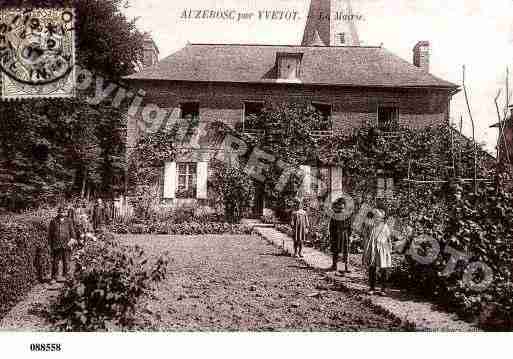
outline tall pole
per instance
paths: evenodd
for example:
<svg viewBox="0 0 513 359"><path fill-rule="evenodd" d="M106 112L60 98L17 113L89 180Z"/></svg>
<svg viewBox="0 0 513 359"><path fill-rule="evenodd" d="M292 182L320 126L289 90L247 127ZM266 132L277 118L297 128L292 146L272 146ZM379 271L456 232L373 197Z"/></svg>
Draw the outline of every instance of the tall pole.
<svg viewBox="0 0 513 359"><path fill-rule="evenodd" d="M456 177L455 157L454 154L454 131L452 124L452 119L450 119L450 124L451 142L451 155L452 163L453 177Z"/></svg>
<svg viewBox="0 0 513 359"><path fill-rule="evenodd" d="M503 152L505 152L506 157L502 153L500 157L505 159L507 164L511 164L509 145L504 136L504 129L505 129L508 112L509 104L509 68L506 68L506 94L504 112L502 120L499 118L499 135L498 146L502 142L503 148ZM496 106L499 117L499 111L497 101Z"/></svg>
<svg viewBox="0 0 513 359"><path fill-rule="evenodd" d="M494 100L496 108L497 115L498 121L498 132L496 150L497 148L497 163L501 162L500 161L500 143L502 136L502 121L499 108L498 101L499 98L501 93L501 89L500 88Z"/></svg>
<svg viewBox="0 0 513 359"><path fill-rule="evenodd" d="M506 67L505 89L505 102L503 112L503 121L500 121L500 128L501 138L504 142L506 157L509 164L509 150L507 147L506 139L504 137L504 130L506 125L506 121L509 102L509 69L510 68Z"/></svg>
<svg viewBox="0 0 513 359"><path fill-rule="evenodd" d="M506 89L505 87L506 95L506 100L504 112L505 118L507 115L507 113L509 105L509 67L507 67L506 70L506 79L505 83Z"/></svg>
<svg viewBox="0 0 513 359"><path fill-rule="evenodd" d="M465 98L468 111L472 126L472 138L473 142L474 162L474 191L476 195L477 193L477 158L476 153L475 132L475 127L468 98L468 95L465 82L465 71L466 69L464 64L463 67L463 85Z"/></svg>
<svg viewBox="0 0 513 359"><path fill-rule="evenodd" d="M459 176L462 177L463 177L464 171L463 173L463 168L461 162L463 148L460 142L459 146L460 150L458 156L458 166L460 170L460 172ZM460 136L463 136L463 115L460 115Z"/></svg>

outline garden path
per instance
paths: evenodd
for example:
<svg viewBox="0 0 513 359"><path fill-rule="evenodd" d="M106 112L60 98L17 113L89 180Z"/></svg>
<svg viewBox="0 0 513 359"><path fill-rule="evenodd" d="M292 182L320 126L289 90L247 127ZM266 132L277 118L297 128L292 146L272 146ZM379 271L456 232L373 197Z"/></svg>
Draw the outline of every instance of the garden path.
<svg viewBox="0 0 513 359"><path fill-rule="evenodd" d="M384 310L397 318L414 326L416 330L427 331L475 331L479 329L474 325L461 320L455 315L436 309L433 304L411 294L402 292L398 290L389 290L386 296L369 295L364 272L361 266L361 255L350 255L351 272L343 275L338 275L334 272L326 272L331 265L331 258L326 254L313 248L305 247L303 251L303 261L311 267L325 272L327 276L348 290L358 293L371 304ZM293 252L293 242L291 237L268 226L264 226L254 223L254 231L271 243L289 254Z"/></svg>
<svg viewBox="0 0 513 359"><path fill-rule="evenodd" d="M304 248L304 261L309 267L293 265L298 261L288 256L281 256L271 247L263 245L253 236L123 236L121 240L129 244L140 244L155 255L169 249L174 262L169 280L159 286L153 299L148 301L148 314L144 318L153 329L162 330L242 330L281 330L285 329L308 330L360 330L396 327L386 317L391 316L399 322L413 326L418 330L441 331L476 331L475 326L457 319L455 315L437 310L433 305L411 295L394 290L385 297L368 295L364 275L359 265L361 257L352 254L350 260L352 272L341 277L325 270L332 264L329 256L312 248ZM47 305L58 292L47 285L36 285L0 322L0 330L46 331L51 330L43 315ZM260 227L256 225L253 231L284 252L292 253L292 238L268 226ZM315 311L320 303L336 315L325 319L322 312ZM322 284L322 277L344 292L330 291L330 285ZM306 317L305 323L319 323L310 328L302 327L301 323ZM262 300L274 309L268 312L262 308ZM158 313L163 316L155 324L154 313ZM283 316L282 312L293 313L293 317ZM378 317L383 325L376 326ZM206 312L201 309L206 306L210 309ZM385 312L386 316L378 315Z"/></svg>
<svg viewBox="0 0 513 359"><path fill-rule="evenodd" d="M410 328L400 321L363 301L352 293L342 291L323 274L304 265L258 237L246 235L211 235L189 236L149 235L126 235L118 237L121 244L141 246L149 256L169 252L170 262L166 279L156 284L150 295L143 298L137 307L137 330L177 331L215 331L219 330L240 331L311 331L409 330ZM45 310L58 291L46 285L37 285L0 321L0 330L21 331L53 331L45 319Z"/></svg>
<svg viewBox="0 0 513 359"><path fill-rule="evenodd" d="M0 321L0 331L51 331L50 324L47 322L45 313L48 306L58 293L58 288L62 285L58 284L51 286L48 284L36 284L26 295L23 300L17 303Z"/></svg>
<svg viewBox="0 0 513 359"><path fill-rule="evenodd" d="M166 280L157 284L153 293L142 302L138 318L142 328L160 331L359 331L383 331L412 330L409 326L357 297L351 292L343 291L322 273L301 263L255 235L210 235L188 236L150 235L127 235L120 238L122 243L141 246L147 254L157 254L169 251L170 263Z"/></svg>

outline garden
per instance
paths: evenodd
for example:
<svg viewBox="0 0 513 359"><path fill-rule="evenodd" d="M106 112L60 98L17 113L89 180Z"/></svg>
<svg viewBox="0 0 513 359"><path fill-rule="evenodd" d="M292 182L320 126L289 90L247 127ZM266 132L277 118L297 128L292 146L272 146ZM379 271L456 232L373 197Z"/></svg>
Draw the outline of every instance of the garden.
<svg viewBox="0 0 513 359"><path fill-rule="evenodd" d="M344 182L355 203L355 215L364 205L385 210L388 217L393 219L395 241L401 248L395 255L391 280L396 287L421 295L487 330L511 330L513 326L513 277L513 197L502 180L505 175L490 156L450 125L414 130L400 127L392 138L369 126L344 135L336 134L331 138L315 138L312 134L324 119L309 106L285 104L264 109L260 117L253 119L253 125L264 129L259 136L246 137L221 124L212 124L217 132L241 136L251 149L257 147L295 168L305 163L320 166L339 166L344 168ZM129 166L133 191L132 201L133 213L116 217L100 237L90 241L76 254L74 275L66 284L49 316L57 328L64 330L110 330L101 323L114 328L129 329L137 326L134 314L138 304L166 274L167 257L150 258L139 248L119 245L109 233L124 235L248 235L252 228L239 222L250 213L256 194L256 184L244 170L249 154L228 163L214 159L209 162L208 190L212 198L181 207L168 206L160 201L162 163L180 153L173 140L179 129L171 128L141 138ZM46 276L40 269L48 266L49 254L46 234L48 223L55 213L51 207L17 214L4 214L0 218L2 260L0 264L1 279L0 314L7 312L35 283ZM276 190L283 169L275 163L266 169L260 189L264 191L270 213L260 219L265 223L273 223L278 230L290 234L290 215L301 199L308 209L311 227L307 245L327 252L329 246L326 209L322 206L329 192L321 192L317 198L300 192L302 178L299 172L293 174L283 188ZM391 179L394 188L387 188L384 195L375 198L379 179ZM483 268L489 268L494 278L484 287L469 286L468 282L479 283L487 274ZM358 253L360 245L358 228L354 227L352 251ZM435 242L419 241L429 235ZM484 264L475 270L474 262Z"/></svg>
<svg viewBox="0 0 513 359"><path fill-rule="evenodd" d="M261 114L248 119L247 125L261 130L254 136L247 136L218 123L217 131L242 138L250 149L236 164L223 169L223 164L214 164L215 173L213 185L222 201L225 218L230 218L230 222L236 222L250 205L255 192L250 180L243 170L252 148L258 148L296 169L306 163L318 166L343 166L345 184L355 202L355 214L365 204L373 208L380 207L393 220L396 236L395 240L404 242L403 249L395 258L396 267L391 278L395 285L429 298L466 319L473 321L478 320L484 329L512 329L512 285L511 270L513 266L512 235L509 224L512 219L511 194L500 180L504 174L489 154L450 125L419 129L397 128L392 137L369 125L351 133L334 134L332 138L318 138L313 135L326 118L306 104L272 104L262 110ZM265 191L266 205L273 212L260 218L263 222L275 224L278 230L290 234L289 218L299 199L307 206L312 226L307 244L327 252L329 245L325 209L322 205L328 193L321 193L318 199L299 194L302 179L299 173L292 175L285 187L278 190L276 185L283 170L276 162L264 171L265 180L261 185ZM483 290L474 290L466 285L466 265L474 262L483 263L494 271L494 281ZM177 153L169 139L170 134L145 139L142 153L158 153L167 158ZM418 243L417 238L430 235L438 242L439 255L427 265L412 258L411 249L428 256L429 250L424 243ZM391 180L394 188L387 188L385 195L375 198L379 179ZM449 250L465 252L464 256L453 264ZM359 247L359 235L354 230L352 250L357 252ZM449 263L454 269L449 276L443 271ZM478 282L482 273L474 273Z"/></svg>
<svg viewBox="0 0 513 359"><path fill-rule="evenodd" d="M264 109L260 117L252 119L254 126L262 129L260 137L247 139L252 146L258 146L282 161L297 167L308 162L318 166L335 164L343 167L347 187L355 203L355 214L365 204L384 209L388 217L392 217L397 237L405 243L394 259L396 266L391 278L395 285L426 297L470 321L478 321L483 329L512 329L513 306L510 300L513 288L511 273L513 266L513 236L510 232L513 206L511 193L502 179L508 176L483 149L452 126L446 125L421 129L398 128L393 136L386 136L371 125L348 134L334 136L331 141L315 138L311 135L322 119L305 105L292 106L285 104ZM287 234L293 233L288 224L291 212L297 204L301 178L294 175L283 191L277 192L275 187L282 170L276 166L266 173L265 192L273 214L261 218L263 222L275 224L277 229ZM327 228L328 218L322 205L326 197L327 193L317 198L302 197L302 201L308 208L311 226L308 244L326 252L329 247ZM493 271L493 281L484 289L474 290L466 285L468 263L483 263ZM427 265L412 258L411 249L428 256L429 248L415 240L424 235L432 236L438 243L439 255ZM387 190L381 198L375 198L379 179L392 179L393 188ZM355 229L353 236L352 250L358 253L359 237ZM460 251L466 254L452 263L450 250ZM449 265L455 269L449 276L443 270ZM484 273L474 273L477 283ZM283 136L272 136L277 132Z"/></svg>

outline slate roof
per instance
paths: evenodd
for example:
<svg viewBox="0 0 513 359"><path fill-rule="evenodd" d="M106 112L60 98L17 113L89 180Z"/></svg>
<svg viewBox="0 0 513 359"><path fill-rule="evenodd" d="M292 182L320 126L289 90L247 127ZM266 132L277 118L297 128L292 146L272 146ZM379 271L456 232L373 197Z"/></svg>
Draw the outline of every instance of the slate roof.
<svg viewBox="0 0 513 359"><path fill-rule="evenodd" d="M157 80L248 83L277 83L276 53L302 53L301 83L313 85L329 85L371 87L419 87L457 89L457 85L433 76L381 47L331 47L219 44L188 44L187 46L162 60L153 66L125 78L131 80Z"/></svg>

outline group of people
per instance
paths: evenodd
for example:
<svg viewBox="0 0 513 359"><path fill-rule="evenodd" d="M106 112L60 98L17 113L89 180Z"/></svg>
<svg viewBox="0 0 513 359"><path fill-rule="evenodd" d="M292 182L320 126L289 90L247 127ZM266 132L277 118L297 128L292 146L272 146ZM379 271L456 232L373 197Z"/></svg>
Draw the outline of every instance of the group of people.
<svg viewBox="0 0 513 359"><path fill-rule="evenodd" d="M393 266L391 257L392 251L391 230L389 225L385 220L385 214L383 210L375 210L368 213L359 231L363 246L362 263L367 270L369 287L369 293L373 295L376 290L376 283L379 277L382 289L376 293L381 294L385 292L389 269ZM338 271L338 263L341 255L344 266L344 273L350 272L348 264L350 244L350 240L352 233L352 220L351 215L344 219L339 219L346 208L346 203L344 199L340 198L332 204L332 209L335 215L330 219L329 228L330 249L332 254L332 262L331 271ZM302 253L303 243L306 239L310 227L307 214L300 202L298 209L292 213L291 223L294 233L294 257L303 257Z"/></svg>
<svg viewBox="0 0 513 359"><path fill-rule="evenodd" d="M83 201L75 207L72 203L67 206L62 204L58 206L57 216L50 221L48 236L48 241L50 249L51 261L51 280L53 284L58 280L58 270L59 262L62 262L62 277L66 278L69 273L70 258L72 251L83 246L85 237L102 230L102 227L108 223L108 214L102 200L98 199L93 206L90 217L89 213L87 201Z"/></svg>

